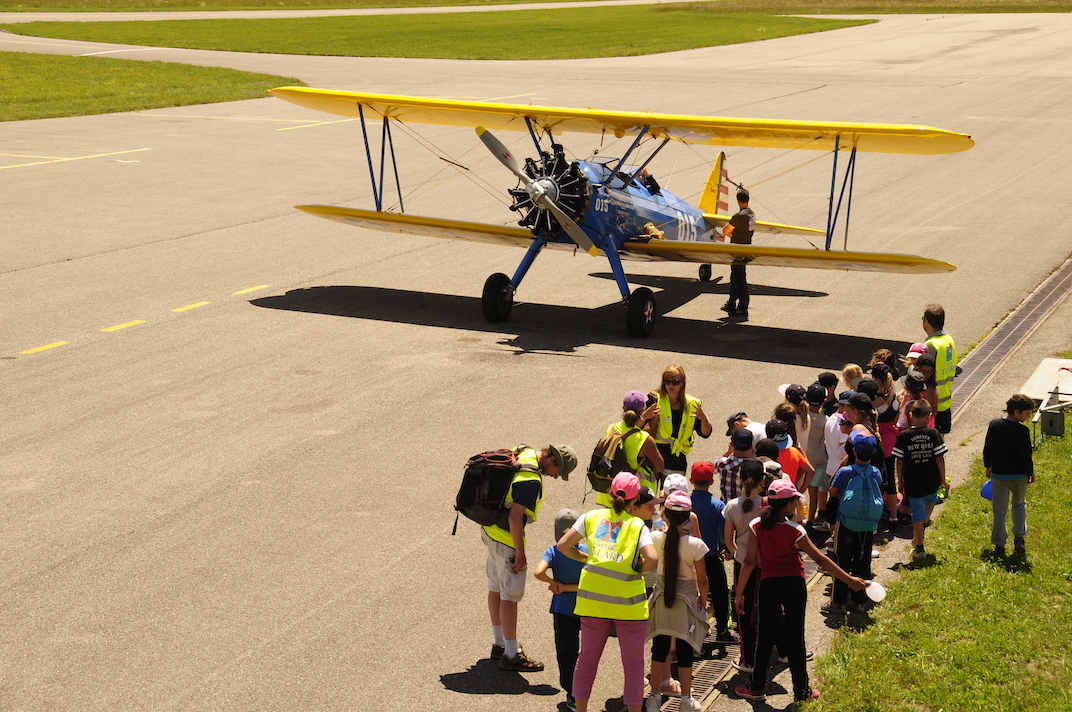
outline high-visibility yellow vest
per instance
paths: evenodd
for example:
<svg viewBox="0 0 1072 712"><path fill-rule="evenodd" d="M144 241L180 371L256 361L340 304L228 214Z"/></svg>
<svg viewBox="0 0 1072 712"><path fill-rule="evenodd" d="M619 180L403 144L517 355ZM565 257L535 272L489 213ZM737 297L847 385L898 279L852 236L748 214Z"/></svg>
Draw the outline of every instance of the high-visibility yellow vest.
<svg viewBox="0 0 1072 712"><path fill-rule="evenodd" d="M955 375L956 363L956 354L954 341L950 335L943 331L937 331L926 339L927 348L934 353L935 361L935 381L937 393L937 411L950 410L952 401L951 389Z"/></svg>
<svg viewBox="0 0 1072 712"><path fill-rule="evenodd" d="M525 508L525 517L526 523L536 522L543 498L542 476L539 470L538 452L532 448L527 448L518 454L519 464L523 466L514 477L504 503L505 509L509 510L513 503L513 487L519 483L527 481L536 481L541 483L540 491L534 509ZM515 546L509 529L496 525L490 525L482 528L491 538L512 548ZM531 468L535 471L526 468Z"/></svg>
<svg viewBox="0 0 1072 712"><path fill-rule="evenodd" d="M648 619L648 607L643 576L633 568L644 523L640 519L625 512L617 513L612 509L590 511L584 516L588 558L579 578L575 615L627 621Z"/></svg>
<svg viewBox="0 0 1072 712"><path fill-rule="evenodd" d="M686 455L691 451L695 438L695 412L702 402L702 400L683 394L683 398L685 402L682 420L676 437L672 439L673 425L673 417L669 397L662 393L657 401L660 412L656 441L660 444L670 444L672 455Z"/></svg>
<svg viewBox="0 0 1072 712"><path fill-rule="evenodd" d="M651 469L651 464L646 460L642 468L639 461L641 449L647 440L647 433L641 431L626 438L623 444L626 458L631 471L638 476L641 486L650 488L653 494L658 494L658 485L654 474ZM596 504L602 506L613 507L613 493L596 492ZM619 434L627 432L630 428L622 421L621 421L608 427L605 434L608 438L615 429Z"/></svg>

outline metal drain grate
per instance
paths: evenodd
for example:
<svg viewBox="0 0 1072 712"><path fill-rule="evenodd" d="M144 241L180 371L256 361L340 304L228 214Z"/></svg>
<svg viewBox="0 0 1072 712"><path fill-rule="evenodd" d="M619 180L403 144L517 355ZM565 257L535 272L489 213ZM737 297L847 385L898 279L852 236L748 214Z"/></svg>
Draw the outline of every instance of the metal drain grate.
<svg viewBox="0 0 1072 712"><path fill-rule="evenodd" d="M991 379L997 370L1059 304L1072 289L1072 260L1068 260L1015 310L992 331L960 364L963 370L961 376L956 379L952 390L954 418Z"/></svg>

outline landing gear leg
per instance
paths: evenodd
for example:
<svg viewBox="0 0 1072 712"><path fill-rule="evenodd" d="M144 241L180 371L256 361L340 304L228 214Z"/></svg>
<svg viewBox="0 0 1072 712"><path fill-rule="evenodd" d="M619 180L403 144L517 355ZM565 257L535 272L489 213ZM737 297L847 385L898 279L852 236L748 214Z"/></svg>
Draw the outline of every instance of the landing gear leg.
<svg viewBox="0 0 1072 712"><path fill-rule="evenodd" d="M529 246L512 279L501 273L497 273L490 276L485 283L482 295L482 311L484 316L489 322L496 323L507 321L513 306L513 297L518 287L537 256L546 243L546 238L537 236Z"/></svg>

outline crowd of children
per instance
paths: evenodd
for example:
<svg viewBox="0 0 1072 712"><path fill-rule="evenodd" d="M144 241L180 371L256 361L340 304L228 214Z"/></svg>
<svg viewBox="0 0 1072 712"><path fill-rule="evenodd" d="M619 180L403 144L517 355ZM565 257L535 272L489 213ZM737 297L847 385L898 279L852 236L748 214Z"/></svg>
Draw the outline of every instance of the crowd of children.
<svg viewBox="0 0 1072 712"><path fill-rule="evenodd" d="M713 428L698 399L686 394L684 368L668 366L659 389L648 395L631 390L624 399L622 420L606 428L621 435L626 464L588 514L562 509L556 517L556 544L548 548L534 574L550 586L560 680L570 708L585 711L607 636L617 635L626 677L624 703L631 712L638 712L644 701L641 678L645 641L651 644L647 712L657 712L667 695L680 696L679 710L699 710L691 688L692 664L709 634L719 643L739 643L740 655L731 665L748 677L734 689L740 698L764 700L769 660L775 646L792 673L794 700L805 701L819 697L808 680L804 624L806 593L802 552L834 578L827 614L863 610L871 567L874 535L880 530L912 525L912 559L925 560L924 533L935 505L948 494L942 434L934 427L938 408L934 361L924 344L917 344L900 360L889 349L875 352L866 367L846 363L840 374L824 371L811 385L785 384L778 389L783 399L766 423L751 420L742 410L727 417L728 446L714 462L685 463L696 437L709 438ZM1009 417L992 422L984 455L995 486L993 544L1001 554L1006 541L1005 516L1011 499L1016 549L1022 551L1026 529L1023 490L1034 477L1022 425L1035 404L1021 395L1009 401ZM671 677L670 655L676 655L678 679ZM816 547L830 532L827 553ZM728 579L725 563L732 562L732 580Z"/></svg>

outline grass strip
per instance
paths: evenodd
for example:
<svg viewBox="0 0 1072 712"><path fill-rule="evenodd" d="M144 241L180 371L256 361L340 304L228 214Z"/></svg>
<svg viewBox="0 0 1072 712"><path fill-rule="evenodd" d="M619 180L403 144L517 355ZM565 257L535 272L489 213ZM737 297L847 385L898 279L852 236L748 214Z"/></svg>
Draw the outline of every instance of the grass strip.
<svg viewBox="0 0 1072 712"><path fill-rule="evenodd" d="M748 0L721 0L716 2L672 3L656 6L655 11L674 11L684 6L690 7L696 12L732 13L805 14L938 14L1071 12L1072 3L1067 0L947 0L939 2L932 0Z"/></svg>
<svg viewBox="0 0 1072 712"><path fill-rule="evenodd" d="M97 57L74 57L13 52L0 52L0 120L6 121L88 115L239 100L265 97L269 88L300 81L293 78L251 73L228 69L154 61L150 62Z"/></svg>
<svg viewBox="0 0 1072 712"><path fill-rule="evenodd" d="M1035 453L1036 482L1028 487L1027 558L994 558L990 544L990 503L978 495L985 476L980 459L973 468L969 482L953 491L934 526L928 529L925 547L935 560L923 564L911 563L902 568L900 580L888 587L889 595L864 626L850 624L840 631L831 652L818 662L822 698L807 709L846 712L885 710L1072 710L1072 660L1067 635L1072 628L1072 519L1068 515L1068 493L1072 484L1072 416L1066 416L1066 438L1047 437ZM1009 552L1013 549L1010 519Z"/></svg>
<svg viewBox="0 0 1072 712"><path fill-rule="evenodd" d="M294 0L272 2L268 0L208 0L201 2L194 0L0 0L0 12L120 12L143 11L284 10L384 8L409 7L444 7L527 3L535 0ZM538 0L542 2L562 2L568 0Z"/></svg>
<svg viewBox="0 0 1072 712"><path fill-rule="evenodd" d="M842 20L754 15L721 15L685 10L655 12L644 6L506 12L247 20L202 20L119 22L36 22L6 26L12 32L33 36L136 45L265 53L341 56L506 60L525 59L565 59L641 55L769 39L865 24L869 20Z"/></svg>
<svg viewBox="0 0 1072 712"><path fill-rule="evenodd" d="M718 13L805 14L897 14L916 13L939 14L947 13L1072 12L1072 4L1066 0L947 0L941 3L930 0L880 0L869 2L857 0L722 0L717 2L693 3L707 6L706 11ZM265 0L207 0L201 3L194 0L0 0L0 11L62 11L66 12L259 10L453 6L497 4L510 4L532 0L291 0L272 2Z"/></svg>

